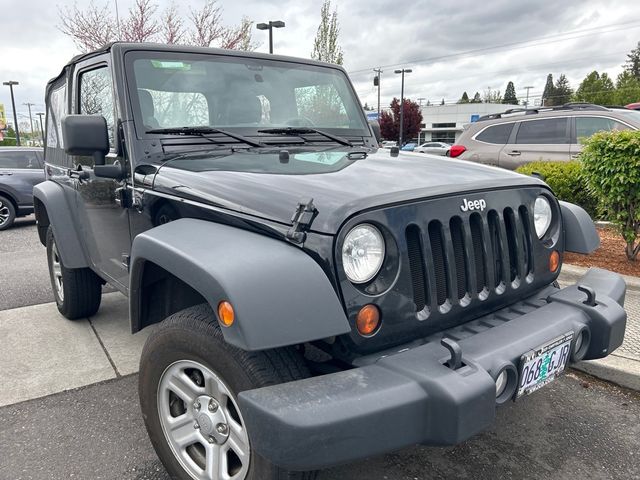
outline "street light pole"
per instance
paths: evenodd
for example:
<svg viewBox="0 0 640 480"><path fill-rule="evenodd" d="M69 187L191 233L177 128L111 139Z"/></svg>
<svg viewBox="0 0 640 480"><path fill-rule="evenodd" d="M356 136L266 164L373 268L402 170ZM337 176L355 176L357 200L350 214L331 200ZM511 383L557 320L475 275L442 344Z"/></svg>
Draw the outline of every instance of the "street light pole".
<svg viewBox="0 0 640 480"><path fill-rule="evenodd" d="M273 28L281 28L285 27L285 22L281 21L270 21L267 23L258 23L256 26L257 29L262 30L269 30L269 53L273 55L273 39L272 34Z"/></svg>
<svg viewBox="0 0 640 480"><path fill-rule="evenodd" d="M14 122L14 127L16 135L16 142L17 146L21 146L20 140L18 124L17 119L17 114L15 106L13 87L15 85L19 85L19 82L15 81L9 81L7 82L3 82L3 85L9 86L11 94L11 99L13 112Z"/></svg>
<svg viewBox="0 0 640 480"><path fill-rule="evenodd" d="M40 129L41 133L42 141L43 146L45 146L45 142L44 131L43 122L42 118L44 114L43 112L39 112L35 114L39 117Z"/></svg>
<svg viewBox="0 0 640 480"><path fill-rule="evenodd" d="M394 70L396 74L401 74L401 90L400 113L400 119L399 140L398 147L402 148L403 137L404 117L404 83L405 73L411 73L413 69L402 69L398 70Z"/></svg>

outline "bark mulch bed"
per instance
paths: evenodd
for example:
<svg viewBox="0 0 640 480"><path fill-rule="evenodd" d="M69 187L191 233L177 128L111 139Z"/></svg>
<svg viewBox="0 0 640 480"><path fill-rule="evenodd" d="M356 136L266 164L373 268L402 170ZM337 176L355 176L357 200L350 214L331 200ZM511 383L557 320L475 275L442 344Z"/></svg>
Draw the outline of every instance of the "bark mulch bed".
<svg viewBox="0 0 640 480"><path fill-rule="evenodd" d="M640 257L635 261L628 260L625 253L625 243L620 234L612 228L604 227L597 228L601 241L601 246L591 254L587 255L572 253L565 253L563 262L586 267L597 267L613 271L622 274L640 277Z"/></svg>

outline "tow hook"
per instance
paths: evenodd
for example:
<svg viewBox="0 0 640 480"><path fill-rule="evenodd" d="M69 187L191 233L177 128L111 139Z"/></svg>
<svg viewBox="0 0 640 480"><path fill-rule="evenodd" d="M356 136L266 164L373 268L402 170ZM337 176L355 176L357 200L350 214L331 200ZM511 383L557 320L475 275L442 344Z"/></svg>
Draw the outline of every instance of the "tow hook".
<svg viewBox="0 0 640 480"><path fill-rule="evenodd" d="M462 350L457 342L449 338L441 338L441 345L445 347L450 352L451 358L444 363L449 369L455 370L459 369L462 365Z"/></svg>
<svg viewBox="0 0 640 480"><path fill-rule="evenodd" d="M582 303L584 304L593 307L597 305L596 299L596 295L595 291L592 287L584 285L578 285L577 287L579 291L583 292L587 295L587 299Z"/></svg>

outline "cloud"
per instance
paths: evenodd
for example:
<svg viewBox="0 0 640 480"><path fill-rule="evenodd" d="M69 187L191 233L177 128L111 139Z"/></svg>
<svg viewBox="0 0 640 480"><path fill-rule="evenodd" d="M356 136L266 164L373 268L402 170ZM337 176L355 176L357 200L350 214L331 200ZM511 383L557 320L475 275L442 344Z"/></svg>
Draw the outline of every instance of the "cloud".
<svg viewBox="0 0 640 480"><path fill-rule="evenodd" d="M565 73L575 89L586 74L595 69L607 71L613 78L619 73L628 53L640 38L640 23L621 25L632 21L637 11L637 0L619 0L613 8L608 0L581 0L518 2L510 0L437 2L430 0L333 0L339 11L340 41L345 57L345 67L352 75L355 87L362 101L375 106L378 93L372 83L372 67L397 64L414 70L406 79L406 95L414 99L422 97L433 102L457 100L465 90L471 95L488 87L504 91L507 81L514 81L518 95L524 95L524 86L531 86L532 98L542 93L547 73ZM15 89L17 108L23 121L28 113L23 102L34 102L41 111L45 85L78 50L58 29L58 7L50 0L29 0L21 2L14 1L0 18L3 40L0 50L0 81L17 80L21 84ZM275 53L309 58L319 19L321 1L281 0L245 0L241 2L220 2L225 23L237 24L244 15L255 21L284 20L287 27L273 31ZM534 46L514 46L462 56L456 53L516 42L522 42L576 30L593 29L583 36L575 35L534 42ZM387 106L393 96L400 96L400 80L391 67L385 69L382 79L382 104ZM268 49L267 32L255 31L254 38L260 43L259 52ZM0 102L10 111L9 88L0 86ZM134 0L117 0L122 16L132 4ZM58 0L59 7L73 6L73 0ZM186 17L188 9L183 2L175 2ZM203 4L204 0L190 2L194 9ZM169 0L157 0L162 8L169 4ZM434 57L447 57L436 61L423 61ZM616 27L602 28L613 23Z"/></svg>

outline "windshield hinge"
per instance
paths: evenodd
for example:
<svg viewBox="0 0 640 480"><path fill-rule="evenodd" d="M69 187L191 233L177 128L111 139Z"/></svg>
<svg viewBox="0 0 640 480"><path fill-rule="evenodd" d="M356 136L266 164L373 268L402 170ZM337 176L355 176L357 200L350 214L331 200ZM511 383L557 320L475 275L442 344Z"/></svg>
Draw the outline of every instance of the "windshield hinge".
<svg viewBox="0 0 640 480"><path fill-rule="evenodd" d="M313 199L312 198L307 201L300 202L297 206L296 210L291 220L293 226L286 232L286 238L296 243L303 243L306 239L306 232L309 231L312 223L315 218L319 213L313 203Z"/></svg>

